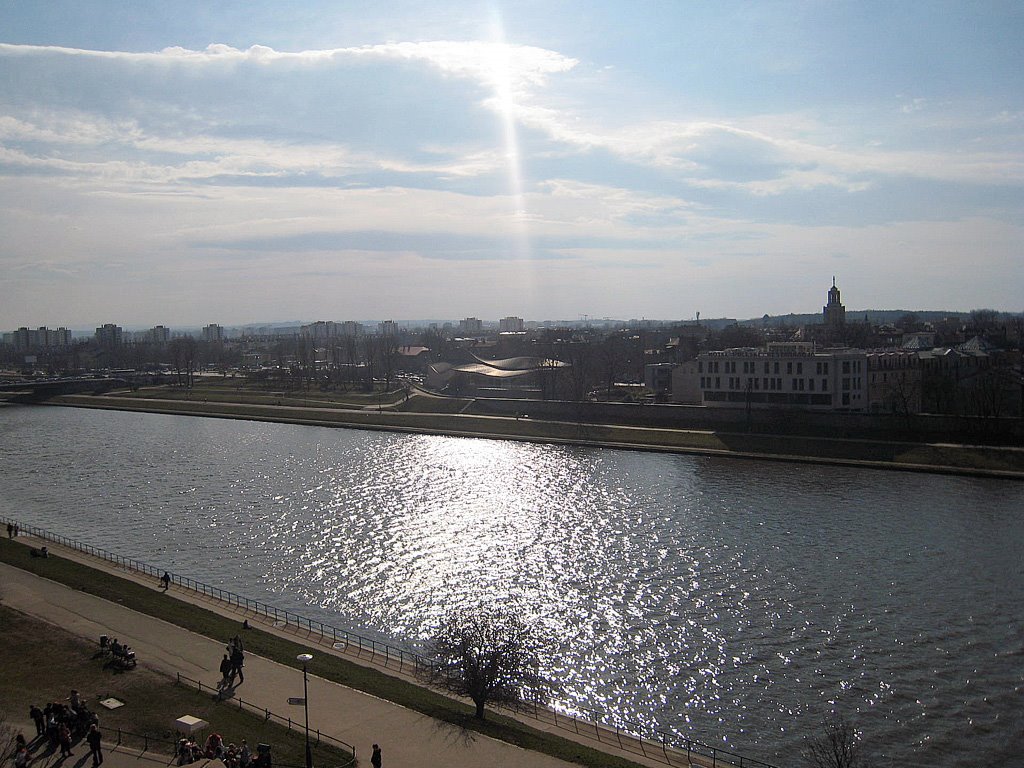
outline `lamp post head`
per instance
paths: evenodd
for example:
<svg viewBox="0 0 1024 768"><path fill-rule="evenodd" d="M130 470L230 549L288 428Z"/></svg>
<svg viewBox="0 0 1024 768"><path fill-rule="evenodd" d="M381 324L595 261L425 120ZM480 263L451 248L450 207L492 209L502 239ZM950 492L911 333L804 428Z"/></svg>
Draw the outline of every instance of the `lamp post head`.
<svg viewBox="0 0 1024 768"><path fill-rule="evenodd" d="M300 662L305 665L313 659L313 655L308 653L302 653L295 658Z"/></svg>

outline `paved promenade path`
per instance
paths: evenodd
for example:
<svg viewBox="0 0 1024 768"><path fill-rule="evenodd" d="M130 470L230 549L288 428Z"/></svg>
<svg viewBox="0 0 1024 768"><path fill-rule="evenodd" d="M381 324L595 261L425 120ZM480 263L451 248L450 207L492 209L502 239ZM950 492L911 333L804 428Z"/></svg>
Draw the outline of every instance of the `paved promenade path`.
<svg viewBox="0 0 1024 768"><path fill-rule="evenodd" d="M573 764L473 733L468 733L382 699L309 675L310 727L356 746L361 763L368 766L372 743L380 743L387 768L422 766L458 766L466 768L497 768L508 765L529 768L565 768ZM0 564L0 582L3 586L5 605L94 641L102 634L114 635L137 650L141 663L173 676L177 672L213 686L220 677L218 669L225 641L206 638L168 623L50 581L5 564ZM302 672L251 654L246 655L245 682L237 686L238 695L259 706L281 714L289 713L288 696L302 696ZM133 753L125 750L104 763L107 768L125 768L122 758L137 766ZM66 768L84 768L92 761L78 761L88 750L79 744L73 761L65 761Z"/></svg>

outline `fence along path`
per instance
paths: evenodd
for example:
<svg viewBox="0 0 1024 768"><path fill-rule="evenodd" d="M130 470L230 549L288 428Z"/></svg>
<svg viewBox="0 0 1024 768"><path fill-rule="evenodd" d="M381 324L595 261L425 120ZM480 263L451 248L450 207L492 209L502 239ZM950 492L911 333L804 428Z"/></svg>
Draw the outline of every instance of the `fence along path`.
<svg viewBox="0 0 1024 768"><path fill-rule="evenodd" d="M423 684L416 673L429 662L416 653L305 617L180 575L170 574L173 584L195 599L220 613L260 622L269 631L302 639L327 651L365 665L379 668L416 684ZM660 730L656 730L656 739L641 736L642 727L636 724L606 725L600 721L615 719L595 710L584 710L586 717L562 713L550 707L535 705L516 711L506 710L505 714L522 719L527 716L534 726L597 747L671 766L698 766L702 768L778 768L772 764ZM158 581L164 570L139 560L127 557L33 526L27 526L12 518L0 516L0 525L19 525L20 532L58 546L71 558L147 585Z"/></svg>

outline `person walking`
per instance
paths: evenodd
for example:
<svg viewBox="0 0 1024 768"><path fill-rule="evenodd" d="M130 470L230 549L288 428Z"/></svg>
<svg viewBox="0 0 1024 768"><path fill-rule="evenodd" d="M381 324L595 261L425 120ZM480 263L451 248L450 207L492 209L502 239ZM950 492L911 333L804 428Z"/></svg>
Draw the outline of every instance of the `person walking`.
<svg viewBox="0 0 1024 768"><path fill-rule="evenodd" d="M170 585L171 579L169 572L165 571L160 580L163 587L163 591L168 591Z"/></svg>
<svg viewBox="0 0 1024 768"><path fill-rule="evenodd" d="M93 759L93 767L99 766L103 761L103 756L101 750L101 743L102 735L95 724L92 724L87 734L86 739L90 749L90 753Z"/></svg>
<svg viewBox="0 0 1024 768"><path fill-rule="evenodd" d="M244 655L240 642L234 644L231 656L231 672L232 678L237 674L239 683L244 682L244 675L242 671L244 664Z"/></svg>
<svg viewBox="0 0 1024 768"><path fill-rule="evenodd" d="M7 534L9 539L14 537L13 536L13 524L8 522L7 527Z"/></svg>
<svg viewBox="0 0 1024 768"><path fill-rule="evenodd" d="M373 744L372 746L371 765L375 768L381 768L382 762L382 757L381 750L378 744Z"/></svg>
<svg viewBox="0 0 1024 768"><path fill-rule="evenodd" d="M223 690L231 686L234 677L232 664L229 656L225 653L219 667L222 677L218 689Z"/></svg>

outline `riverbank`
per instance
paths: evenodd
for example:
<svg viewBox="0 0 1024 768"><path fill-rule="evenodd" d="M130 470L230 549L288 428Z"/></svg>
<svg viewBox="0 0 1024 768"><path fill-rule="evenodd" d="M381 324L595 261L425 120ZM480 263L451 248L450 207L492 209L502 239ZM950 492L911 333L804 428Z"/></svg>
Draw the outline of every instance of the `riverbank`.
<svg viewBox="0 0 1024 768"><path fill-rule="evenodd" d="M329 407L164 399L155 397L139 398L109 394L105 395L66 395L47 401L52 405L276 422L305 425L514 440L636 450L768 460L1024 480L1024 448L940 443L924 443L722 432L589 423L461 413L437 413L365 408L359 409Z"/></svg>

